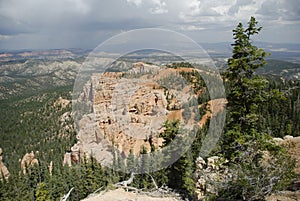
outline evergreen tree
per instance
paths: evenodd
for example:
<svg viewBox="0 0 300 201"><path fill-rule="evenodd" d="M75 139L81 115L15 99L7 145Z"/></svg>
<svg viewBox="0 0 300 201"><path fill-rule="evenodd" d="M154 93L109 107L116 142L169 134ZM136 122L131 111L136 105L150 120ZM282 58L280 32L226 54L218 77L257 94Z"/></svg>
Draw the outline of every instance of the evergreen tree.
<svg viewBox="0 0 300 201"><path fill-rule="evenodd" d="M267 91L268 81L265 79L254 74L255 70L265 64L264 57L268 54L263 50L258 48L252 44L252 36L259 33L262 28L256 28L257 22L252 16L245 30L241 22L233 31L234 39L232 58L228 59L228 67L225 73L226 82L228 89L228 111L227 123L224 136L221 147L221 151L224 155L231 163L230 169L235 175L221 195L236 199L251 200L262 200L267 195L276 189L284 187L291 180L293 173L293 163L284 148L278 146L272 141L272 137L266 133L265 125L260 122L264 122L264 118L260 111L262 106L268 103L268 98L273 95ZM271 166L262 164L266 153L269 154ZM272 170L274 166L278 170Z"/></svg>
<svg viewBox="0 0 300 201"><path fill-rule="evenodd" d="M128 156L126 160L126 168L128 172L135 172L137 171L137 167L136 167L137 165L134 153L132 149L131 148Z"/></svg>
<svg viewBox="0 0 300 201"><path fill-rule="evenodd" d="M187 197L193 197L194 192L195 188L195 184L193 176L194 168L195 166L192 152L192 148L189 148L177 161L166 168L165 173L168 178L167 182L168 186L178 191ZM188 139L187 138L188 133L180 133L180 121L165 121L165 131L161 135L164 140L163 147L168 146L166 154L168 158L164 160L170 160L170 158L176 157L178 150L182 148ZM181 143L176 145L177 144L170 145L171 142L175 144L175 137L179 139L177 143Z"/></svg>
<svg viewBox="0 0 300 201"><path fill-rule="evenodd" d="M228 120L227 127L231 128L235 127L237 129L245 131L256 125L252 124L258 120L256 108L257 110L257 105L262 104L266 98L264 90L268 83L266 79L254 75L255 70L265 64L264 58L269 54L262 49L260 49L253 45L252 37L261 31L262 27L256 27L257 23L258 23L253 16L251 18L246 29L244 28L242 23L239 23L237 27L233 31L234 41L233 45L232 57L228 59L228 67L225 73L226 84L230 87L227 96L228 103L227 107L230 112L227 118Z"/></svg>

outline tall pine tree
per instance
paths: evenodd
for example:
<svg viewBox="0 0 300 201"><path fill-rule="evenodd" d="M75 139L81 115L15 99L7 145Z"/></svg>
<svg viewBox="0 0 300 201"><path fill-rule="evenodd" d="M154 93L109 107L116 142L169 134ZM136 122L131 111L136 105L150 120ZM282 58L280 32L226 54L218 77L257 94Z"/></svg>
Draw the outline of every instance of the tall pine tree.
<svg viewBox="0 0 300 201"><path fill-rule="evenodd" d="M228 113L226 126L224 136L221 147L223 155L230 161L230 171L235 175L220 194L226 197L247 200L262 200L274 190L282 188L292 179L293 163L284 148L278 146L272 141L272 137L266 132L267 128L261 123L265 121L260 111L263 106L268 103L269 97L273 95L267 90L268 82L265 78L255 75L255 70L261 67L266 63L264 59L268 54L263 50L258 48L253 44L252 37L260 32L263 27L257 27L257 20L252 16L246 29L241 22L233 31L234 40L232 56L228 61L228 67L225 73L225 82L227 86ZM265 163L266 155L270 159Z"/></svg>
<svg viewBox="0 0 300 201"><path fill-rule="evenodd" d="M254 126L251 122L255 118L257 118L255 109L258 104L262 104L265 100L264 89L267 85L267 81L260 77L254 76L254 71L266 63L264 58L269 54L262 49L260 49L253 45L252 37L261 31L262 27L256 27L257 23L258 23L253 16L251 18L246 29L244 28L242 23L239 23L237 27L233 31L234 41L233 45L232 57L228 59L228 67L225 73L226 82L229 87L229 91L227 95L228 104L227 107L230 112L227 125L231 128L238 125L237 129L246 131L249 127Z"/></svg>

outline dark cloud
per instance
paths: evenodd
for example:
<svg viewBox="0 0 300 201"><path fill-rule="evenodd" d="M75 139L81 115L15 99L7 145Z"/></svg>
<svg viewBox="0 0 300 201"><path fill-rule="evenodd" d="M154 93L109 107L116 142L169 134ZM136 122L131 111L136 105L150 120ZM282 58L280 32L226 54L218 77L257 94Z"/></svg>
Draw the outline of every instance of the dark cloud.
<svg viewBox="0 0 300 201"><path fill-rule="evenodd" d="M0 15L0 35L15 35L25 33L30 33L35 31L30 28L30 27L31 26L21 21L19 21L3 16Z"/></svg>
<svg viewBox="0 0 300 201"><path fill-rule="evenodd" d="M167 28L185 33L191 36L197 41L218 42L221 40L231 40L231 30L240 21L245 22L249 19L251 15L256 16L262 26L266 26L268 33L279 30L275 27L280 23L280 28L286 31L280 32L264 38L278 42L282 40L295 40L300 43L300 39L295 38L295 33L299 33L300 13L299 0L291 0L287 1L279 0L225 0L221 1L217 0L187 0L183 1L165 0L111 0L107 1L91 0L10 0L11 1L0 0L0 48L23 48L50 48L71 47L92 47L104 40L113 35L127 30L150 27L158 27Z"/></svg>
<svg viewBox="0 0 300 201"><path fill-rule="evenodd" d="M290 0L286 1L274 0L265 0L261 7L257 12L257 14L260 14L264 19L269 20L276 20L299 21L300 19L300 7L299 0Z"/></svg>

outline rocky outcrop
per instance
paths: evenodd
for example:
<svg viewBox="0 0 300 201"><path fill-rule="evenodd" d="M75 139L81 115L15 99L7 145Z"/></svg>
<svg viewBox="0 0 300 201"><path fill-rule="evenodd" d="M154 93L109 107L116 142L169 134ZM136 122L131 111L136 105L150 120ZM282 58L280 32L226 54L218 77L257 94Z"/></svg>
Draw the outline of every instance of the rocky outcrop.
<svg viewBox="0 0 300 201"><path fill-rule="evenodd" d="M196 186L197 189L196 192L198 200L204 200L208 194L216 194L218 186L223 183L227 183L225 181L231 180L235 175L230 171L226 165L227 161L217 156L213 156L205 160L199 157L196 162L197 167L196 172L196 177L197 181ZM288 191L283 191L274 193L270 196L266 197L266 201L296 201L300 200L300 182L299 178L300 172L300 137L286 136L283 138L273 138L274 142L279 145L285 146L290 150L288 150L291 155L296 161L296 167L295 171L298 177L288 189ZM263 157L262 166L268 168L272 159L269 152L265 151L261 153Z"/></svg>
<svg viewBox="0 0 300 201"><path fill-rule="evenodd" d="M2 159L2 150L0 147L0 182L3 178L7 180L9 178L10 174L7 168L3 162Z"/></svg>
<svg viewBox="0 0 300 201"><path fill-rule="evenodd" d="M70 167L72 166L71 159L71 153L66 153L64 154L63 165L66 165Z"/></svg>
<svg viewBox="0 0 300 201"><path fill-rule="evenodd" d="M196 162L196 173L195 171L197 181L196 184L196 195L198 200L202 200L209 194L216 194L218 189L217 190L218 184L219 184L232 177L232 176L228 169L224 164L228 162L224 159L217 156L212 156L205 161L203 158L199 157L198 158Z"/></svg>
<svg viewBox="0 0 300 201"><path fill-rule="evenodd" d="M296 163L295 172L298 176L294 181L287 191L283 191L275 193L270 196L266 197L266 201L279 201L277 200L284 201L299 201L300 199L300 148L300 137L294 137L289 135L282 138L275 138L273 139L276 144L284 146L287 146L288 150L292 157L293 158L294 158Z"/></svg>
<svg viewBox="0 0 300 201"><path fill-rule="evenodd" d="M68 165L70 167L72 166L72 162L76 164L77 164L81 161L80 160L82 156L83 158L84 154L81 156L80 152L84 149L83 148L80 144L80 142L76 143L78 144L73 145L73 147L71 147L71 152L69 152L65 153L63 161L63 165ZM90 153L88 152L87 152L85 153Z"/></svg>
<svg viewBox="0 0 300 201"><path fill-rule="evenodd" d="M111 149L116 147L123 157L128 156L131 150L136 154L140 153L141 147L145 147L149 152L154 145L156 150L161 148L164 140L158 136L164 131L163 125L166 120L178 120L183 123L185 129L189 129L198 124L194 112L198 105L192 105L190 101L193 97L196 101L197 96L190 85L184 85L185 81L179 73L181 69L173 69L150 65L141 62L133 64L133 68L125 72L106 72L103 74L93 74L90 81L86 83L82 92L78 99L79 102L93 103L91 113L82 116L78 123L79 130L78 137L78 142L72 149L77 151L72 151L70 157L80 161L80 155L93 155L99 162L103 163L112 159ZM70 154L67 154L66 164L69 165Z"/></svg>
<svg viewBox="0 0 300 201"><path fill-rule="evenodd" d="M23 157L21 161L21 169L24 175L25 174L26 174L29 169L30 171L30 167L33 167L34 165L38 165L39 163L37 159L36 160L35 156L33 152L29 153L26 153Z"/></svg>
<svg viewBox="0 0 300 201"><path fill-rule="evenodd" d="M72 101L65 99L64 99L61 97L60 96L54 104L55 107L60 107L62 109L66 108L70 103Z"/></svg>
<svg viewBox="0 0 300 201"><path fill-rule="evenodd" d="M280 145L287 146L292 157L293 158L295 159L296 163L296 168L295 170L296 174L300 175L300 153L300 135L299 137L295 137L288 135L289 136L285 136L282 140L282 138L275 138L273 139L276 144Z"/></svg>

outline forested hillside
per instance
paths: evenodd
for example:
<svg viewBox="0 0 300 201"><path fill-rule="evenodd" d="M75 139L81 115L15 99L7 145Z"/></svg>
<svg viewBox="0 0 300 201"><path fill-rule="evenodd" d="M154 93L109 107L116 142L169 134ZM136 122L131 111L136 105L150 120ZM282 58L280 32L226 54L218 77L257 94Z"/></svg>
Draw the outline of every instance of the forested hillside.
<svg viewBox="0 0 300 201"><path fill-rule="evenodd" d="M0 146L3 150L2 157L3 161L10 173L9 179L1 178L0 185L0 200L60 200L69 190L73 188L68 200L78 200L83 199L97 190L116 189L114 184L129 179L133 174L123 172L133 172L139 168L152 173L136 174L130 186L143 191L151 192L161 187L177 192L184 198L191 200L197 200L197 190L199 182L195 173L206 175L204 169L197 169L201 160L208 164L208 158L199 159L199 153L203 140L206 135L210 118L206 119L206 126L198 130L190 148L173 164L164 169L154 172L149 171L154 162L143 156L139 161L131 149L125 164L122 157L116 153L113 162L127 170L122 172L101 166L94 157L88 157L83 153L80 159L69 166L63 164L64 155L77 141L72 118L72 105L71 100L73 78L63 78L63 84L58 86L49 86L43 82L39 82L39 92L34 88L26 87L26 94L21 94L22 90L12 94L6 93L0 101ZM226 170L226 174L222 181L205 181L214 187L212 192L205 189L205 200L227 199L232 200L264 200L267 196L276 191L285 190L297 176L294 172L295 162L290 156L286 147L280 146L274 142L273 138L282 138L287 135L300 136L300 81L291 76L287 76L294 79L282 79L279 74L285 70L285 62L281 63L279 68L266 60L268 53L252 44L252 37L260 32L261 27L257 27L257 21L252 17L246 27L241 23L233 30L234 40L232 56L228 61L228 66L222 75L226 89L227 99L227 118L223 135L217 146L210 155L220 159ZM199 117L194 117L197 121L209 111L208 103L210 99L205 83L197 71L179 72L198 96L196 101ZM159 136L164 139L162 147L167 146L179 134L179 121L164 121L164 130ZM21 168L21 162L24 155L32 152L39 163L27 164ZM190 63L171 63L163 68L194 68ZM149 149L142 147L140 154L150 153L158 151L153 146ZM2 87L7 92L15 86L14 82L10 82ZM192 113L187 104L183 110L190 118ZM43 73L43 77L49 76L49 80L53 81L53 74ZM18 74L16 83L22 80ZM181 143L186 139L180 135ZM258 71L266 65L265 71ZM270 71L277 75L265 74ZM69 70L74 73L74 69L70 66ZM56 79L63 75L54 75ZM257 71L263 74L258 76ZM30 80L27 76L23 79ZM5 62L5 68L9 68Z"/></svg>

